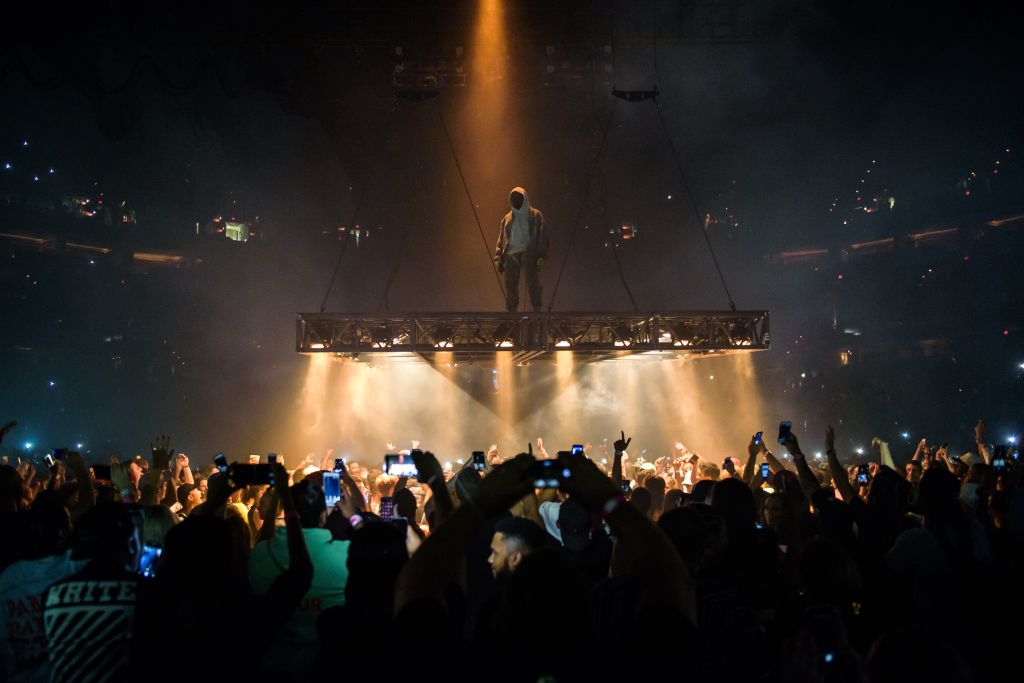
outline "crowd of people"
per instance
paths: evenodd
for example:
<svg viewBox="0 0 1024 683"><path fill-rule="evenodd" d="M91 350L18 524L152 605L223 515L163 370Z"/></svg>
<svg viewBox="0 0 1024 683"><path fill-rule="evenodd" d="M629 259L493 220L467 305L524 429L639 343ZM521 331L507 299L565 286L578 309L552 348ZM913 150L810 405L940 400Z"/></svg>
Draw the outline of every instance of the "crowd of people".
<svg viewBox="0 0 1024 683"><path fill-rule="evenodd" d="M901 466L881 438L864 457L837 453L832 428L824 433L824 458L809 458L790 432L774 454L760 432L747 444L747 458L706 459L678 444L661 458L631 457L625 433L608 447L548 454L540 440L508 459L493 445L484 458L451 465L416 447L405 453L415 464L415 476L399 476L356 462L263 463L258 482L243 465L212 461L199 465L161 437L147 457L88 464L80 453L65 450L39 469L28 462L0 465L0 679L7 681L238 680L339 680L361 675L394 675L400 670L453 680L603 680L670 675L698 680L833 681L985 681L1015 670L1014 630L1024 525L1019 449L988 445L985 424L975 425L976 452L955 456L922 440Z"/></svg>

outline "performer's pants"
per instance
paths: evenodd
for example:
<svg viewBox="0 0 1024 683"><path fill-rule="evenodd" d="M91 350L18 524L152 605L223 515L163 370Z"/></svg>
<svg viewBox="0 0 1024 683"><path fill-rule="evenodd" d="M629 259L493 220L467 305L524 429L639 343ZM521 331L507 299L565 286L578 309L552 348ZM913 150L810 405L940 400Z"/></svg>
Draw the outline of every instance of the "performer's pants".
<svg viewBox="0 0 1024 683"><path fill-rule="evenodd" d="M524 271L531 304L535 312L542 309L542 290L535 258L531 258L525 253L507 254L504 261L506 300L507 311L516 311L519 303L519 292L520 270Z"/></svg>

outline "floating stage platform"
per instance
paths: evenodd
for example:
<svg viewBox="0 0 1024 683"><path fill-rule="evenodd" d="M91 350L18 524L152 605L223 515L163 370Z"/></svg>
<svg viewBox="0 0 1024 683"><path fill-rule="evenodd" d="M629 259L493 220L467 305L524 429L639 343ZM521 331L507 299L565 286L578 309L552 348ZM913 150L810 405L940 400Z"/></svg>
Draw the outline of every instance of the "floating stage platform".
<svg viewBox="0 0 1024 683"><path fill-rule="evenodd" d="M418 357L431 362L493 362L495 352L510 352L515 363L524 365L554 359L557 351L572 351L575 362L607 360L642 355L658 358L691 358L767 350L770 343L768 311L689 311L683 312L625 313L595 312L548 312L530 313L476 312L355 314L335 313L299 313L296 322L296 351L302 353L331 353L355 360L370 361L384 357Z"/></svg>

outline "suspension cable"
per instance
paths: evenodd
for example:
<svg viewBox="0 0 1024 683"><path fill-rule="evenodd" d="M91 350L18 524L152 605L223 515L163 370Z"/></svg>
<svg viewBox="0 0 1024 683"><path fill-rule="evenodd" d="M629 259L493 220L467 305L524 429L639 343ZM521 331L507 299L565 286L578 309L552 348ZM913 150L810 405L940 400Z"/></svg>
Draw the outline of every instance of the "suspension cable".
<svg viewBox="0 0 1024 683"><path fill-rule="evenodd" d="M481 223L465 177L450 135L440 108L437 111L440 123L464 188L466 196L473 214L488 260L492 265L491 269L494 273L503 301L506 299L506 293L497 269L493 267L493 259L490 248Z"/></svg>
<svg viewBox="0 0 1024 683"><path fill-rule="evenodd" d="M562 260L555 286L549 301L548 312L552 310L567 261L570 252L584 212L592 183L606 146L608 135L615 113L615 102L613 101L602 136L601 142L590 169L584 189L580 204L567 247Z"/></svg>
<svg viewBox="0 0 1024 683"><path fill-rule="evenodd" d="M736 306L714 250L706 223L698 207L673 140L665 121L658 99L653 97L659 121L664 132L691 207L698 222L718 275L732 311L736 311Z"/></svg>
<svg viewBox="0 0 1024 683"><path fill-rule="evenodd" d="M364 181L364 186L357 200L351 219L349 223L328 285L322 300L319 311L323 313L326 309L326 305L334 284L351 236L355 229L355 222L365 199L368 194L370 185L383 154L376 154L372 165ZM389 121L397 107L397 103L393 103L388 116ZM383 129L388 130L388 122Z"/></svg>

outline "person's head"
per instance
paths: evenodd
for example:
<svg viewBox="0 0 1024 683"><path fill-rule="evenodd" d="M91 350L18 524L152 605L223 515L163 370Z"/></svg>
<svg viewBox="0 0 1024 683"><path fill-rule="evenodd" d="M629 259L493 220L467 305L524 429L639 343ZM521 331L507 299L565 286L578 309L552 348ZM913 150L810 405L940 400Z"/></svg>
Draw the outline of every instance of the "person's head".
<svg viewBox="0 0 1024 683"><path fill-rule="evenodd" d="M34 500L26 519L27 525L27 539L33 547L29 554L34 557L40 557L63 552L66 548L72 531L71 520L61 494L56 491L43 490L39 493Z"/></svg>
<svg viewBox="0 0 1024 683"><path fill-rule="evenodd" d="M681 490L677 488L672 488L666 492L662 510L663 513L683 506L686 499L686 494Z"/></svg>
<svg viewBox="0 0 1024 683"><path fill-rule="evenodd" d="M525 200L525 191L521 188L517 187L510 192L509 199L509 204L513 209L518 210L522 208Z"/></svg>
<svg viewBox="0 0 1024 683"><path fill-rule="evenodd" d="M919 483L923 473L923 469L920 461L916 460L912 460L906 464L906 480L916 487Z"/></svg>
<svg viewBox="0 0 1024 683"><path fill-rule="evenodd" d="M393 493L393 498L395 514L408 520L410 524L414 524L416 520L417 502L415 494L409 488L405 488Z"/></svg>
<svg viewBox="0 0 1024 683"><path fill-rule="evenodd" d="M234 550L232 535L227 521L222 518L202 515L190 517L173 527L166 535L161 561L159 579L178 593L193 594L199 586L205 591L212 591L214 595L234 579L234 573L232 569Z"/></svg>
<svg viewBox="0 0 1024 683"><path fill-rule="evenodd" d="M141 548L139 532L126 505L114 503L103 503L90 508L78 519L75 531L76 539L75 556L79 559L87 559L93 564L122 567L132 572L136 567Z"/></svg>
<svg viewBox="0 0 1024 683"><path fill-rule="evenodd" d="M309 479L305 479L289 488L302 528L318 528L323 527L327 516L326 504L323 490L316 482Z"/></svg>
<svg viewBox="0 0 1024 683"><path fill-rule="evenodd" d="M189 512L202 502L200 493L195 485L186 483L179 485L176 491L177 501L181 506L183 511Z"/></svg>
<svg viewBox="0 0 1024 683"><path fill-rule="evenodd" d="M398 477L382 473L374 479L374 493L382 497L392 497L394 492L395 486L398 481Z"/></svg>
<svg viewBox="0 0 1024 683"><path fill-rule="evenodd" d="M398 576L408 559L408 552L405 538L397 526L388 522L374 521L365 524L351 534L347 561L348 575L345 591L347 605L355 604L379 607L390 610L395 583Z"/></svg>
<svg viewBox="0 0 1024 683"><path fill-rule="evenodd" d="M738 542L742 542L753 535L756 521L756 506L753 495L749 487L737 478L730 478L715 483L712 490L710 502L711 506L722 515L726 525L730 546Z"/></svg>
<svg viewBox="0 0 1024 683"><path fill-rule="evenodd" d="M708 503L710 499L712 491L715 485L715 481L708 479L703 479L696 482L691 489L690 500L697 503Z"/></svg>
<svg viewBox="0 0 1024 683"><path fill-rule="evenodd" d="M696 575L709 545L710 534L696 509L692 507L666 510L657 523L658 527L663 531L672 543L680 557L690 570L691 574Z"/></svg>
<svg viewBox="0 0 1024 683"><path fill-rule="evenodd" d="M507 517L497 523L491 543L491 551L488 561L494 575L498 576L515 572L525 557L544 546L546 541L546 533L541 527L526 519L518 517Z"/></svg>
<svg viewBox="0 0 1024 683"><path fill-rule="evenodd" d="M0 465L0 512L14 512L19 509L23 498L24 484L23 480L16 469L7 465Z"/></svg>
<svg viewBox="0 0 1024 683"><path fill-rule="evenodd" d="M174 525L174 517L168 508L162 505L147 506L143 511L142 544L162 548L167 534Z"/></svg>
<svg viewBox="0 0 1024 683"><path fill-rule="evenodd" d="M206 500L208 488L208 482L207 477L200 474L194 476L195 487L199 490L201 498L204 502Z"/></svg>
<svg viewBox="0 0 1024 683"><path fill-rule="evenodd" d="M563 545L568 551L581 551L587 548L590 542L591 532L591 516L588 510L581 504L575 500L570 498L559 506L557 522Z"/></svg>
<svg viewBox="0 0 1024 683"><path fill-rule="evenodd" d="M643 515L650 517L652 502L650 493L646 488L640 487L633 489L629 496L629 503L634 505Z"/></svg>
<svg viewBox="0 0 1024 683"><path fill-rule="evenodd" d="M948 470L940 468L929 468L922 476L919 488L918 505L927 522L943 521L958 516L959 506L960 483Z"/></svg>
<svg viewBox="0 0 1024 683"><path fill-rule="evenodd" d="M718 465L711 461L701 460L698 465L698 479L702 480L719 481L721 472Z"/></svg>

